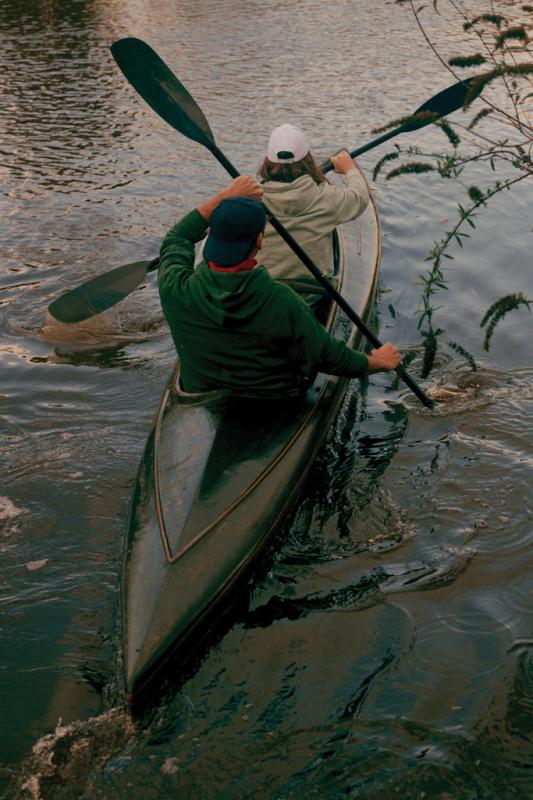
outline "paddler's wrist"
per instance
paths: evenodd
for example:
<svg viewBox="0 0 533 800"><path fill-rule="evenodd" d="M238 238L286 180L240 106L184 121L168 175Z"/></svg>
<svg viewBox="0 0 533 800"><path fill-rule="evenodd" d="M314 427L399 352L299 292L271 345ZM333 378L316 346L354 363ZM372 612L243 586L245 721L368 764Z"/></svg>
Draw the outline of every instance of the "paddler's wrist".
<svg viewBox="0 0 533 800"><path fill-rule="evenodd" d="M197 207L198 211L208 224L212 213L224 199L231 197L249 197L260 202L263 195L263 191L259 184L255 180L248 176L238 176L223 190L209 200Z"/></svg>
<svg viewBox="0 0 533 800"><path fill-rule="evenodd" d="M372 350L368 358L368 374L391 371L397 368L401 361L401 356L396 347L388 342L378 348Z"/></svg>
<svg viewBox="0 0 533 800"><path fill-rule="evenodd" d="M227 197L226 190L223 190L209 200L203 203L196 208L198 212L203 218L207 225L214 210L215 210L225 197Z"/></svg>

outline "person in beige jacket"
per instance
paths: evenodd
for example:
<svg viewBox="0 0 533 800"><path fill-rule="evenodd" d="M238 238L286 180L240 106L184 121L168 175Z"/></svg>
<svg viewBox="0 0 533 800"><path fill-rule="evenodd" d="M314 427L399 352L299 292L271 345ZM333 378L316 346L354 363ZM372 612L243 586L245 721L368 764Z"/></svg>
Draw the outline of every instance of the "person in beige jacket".
<svg viewBox="0 0 533 800"><path fill-rule="evenodd" d="M343 150L331 158L335 171L344 177L346 187L330 184L313 157L305 134L297 127L286 124L273 130L269 140L267 155L258 172L263 192L264 203L294 237L327 278L333 275L332 233L338 225L356 218L363 213L369 202L367 185L347 151ZM316 309L324 295L323 290L299 259L271 226L267 224L262 251L262 262L275 280L282 281L297 290Z"/></svg>

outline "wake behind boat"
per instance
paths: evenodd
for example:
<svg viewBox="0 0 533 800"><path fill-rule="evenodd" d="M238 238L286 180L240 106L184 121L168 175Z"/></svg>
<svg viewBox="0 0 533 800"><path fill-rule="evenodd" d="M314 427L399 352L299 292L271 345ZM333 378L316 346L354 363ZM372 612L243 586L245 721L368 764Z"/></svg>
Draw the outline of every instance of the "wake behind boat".
<svg viewBox="0 0 533 800"><path fill-rule="evenodd" d="M178 673L188 660L198 640L238 579L246 572L297 497L340 406L348 385L348 379L320 374L305 396L296 399L268 401L238 398L223 390L192 394L179 389L179 362L163 395L141 463L131 505L122 576L122 610L126 698L132 703L147 687L171 654L179 659ZM380 234L377 210L372 200L366 213L354 222L345 224L333 238L339 292L364 318L370 313L375 295L380 257ZM326 325L335 337L354 347L362 346L359 331L333 303Z"/></svg>

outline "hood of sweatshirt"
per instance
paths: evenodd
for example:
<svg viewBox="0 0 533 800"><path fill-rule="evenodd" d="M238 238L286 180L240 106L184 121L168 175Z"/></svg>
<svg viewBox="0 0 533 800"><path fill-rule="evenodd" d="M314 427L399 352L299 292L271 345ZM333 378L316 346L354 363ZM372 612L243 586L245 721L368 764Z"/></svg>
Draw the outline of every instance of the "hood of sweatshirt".
<svg viewBox="0 0 533 800"><path fill-rule="evenodd" d="M194 300L204 311L207 318L225 327L230 327L254 316L269 300L271 295L275 290L276 285L264 267L259 265L249 271L233 273L224 273L211 270L204 260L195 270L193 278L189 282L189 289Z"/></svg>
<svg viewBox="0 0 533 800"><path fill-rule="evenodd" d="M285 183L277 181L267 181L262 184L266 204L275 213L288 216L297 216L306 214L311 206L320 194L320 186L308 175L304 175L290 183Z"/></svg>

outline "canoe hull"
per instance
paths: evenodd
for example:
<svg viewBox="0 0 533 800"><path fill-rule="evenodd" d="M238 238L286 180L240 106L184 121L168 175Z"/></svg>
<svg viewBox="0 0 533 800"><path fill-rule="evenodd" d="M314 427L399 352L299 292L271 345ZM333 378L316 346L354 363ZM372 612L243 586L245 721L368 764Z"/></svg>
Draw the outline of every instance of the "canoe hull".
<svg viewBox="0 0 533 800"><path fill-rule="evenodd" d="M167 386L141 462L131 506L122 577L123 641L126 697L133 703L144 694L171 653L176 672L182 672L207 624L224 605L237 580L247 572L298 495L345 396L348 379L320 375L304 398L288 401L255 401L232 398L222 391L189 396L177 389L177 371ZM354 227L348 243L353 252L344 271L341 251L342 293L363 318L370 311L376 289L380 252L378 215L373 205ZM328 323L334 335L353 346L360 345L358 330L335 308Z"/></svg>
<svg viewBox="0 0 533 800"><path fill-rule="evenodd" d="M154 669L181 640L183 646L209 609L213 609L256 558L298 495L333 420L344 397L347 381L341 378L324 393L319 404L310 407L309 414L313 418L303 421L303 429L281 457L283 464L272 468L236 505L215 524L210 526L183 552L169 558L161 544L161 531L155 504L156 495L152 469L154 450L153 435L148 443L137 485L130 524L131 537L125 560L123 586L123 607L128 608L128 617L137 623L125 625L125 653L129 669L126 674L127 695L131 698L141 690L150 678Z"/></svg>

